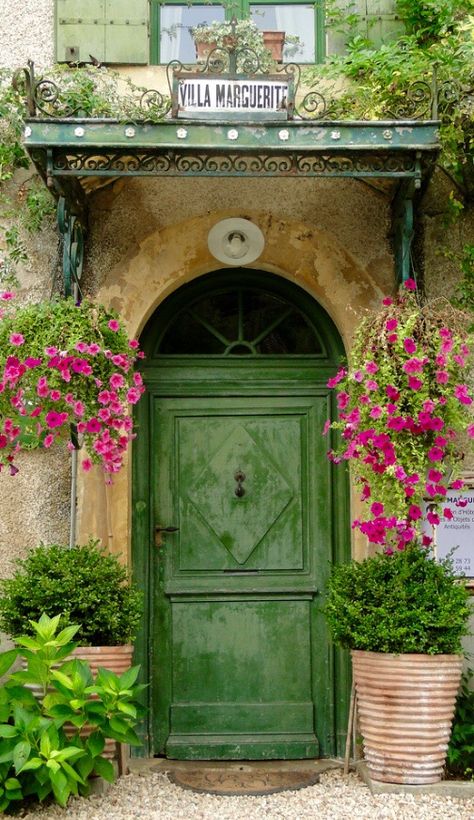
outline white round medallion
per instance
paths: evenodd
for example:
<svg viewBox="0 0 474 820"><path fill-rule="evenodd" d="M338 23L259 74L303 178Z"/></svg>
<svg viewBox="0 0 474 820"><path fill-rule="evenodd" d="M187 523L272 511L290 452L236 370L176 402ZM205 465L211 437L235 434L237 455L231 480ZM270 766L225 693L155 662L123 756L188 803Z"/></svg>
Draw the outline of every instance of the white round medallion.
<svg viewBox="0 0 474 820"><path fill-rule="evenodd" d="M208 247L212 255L221 262L231 266L245 265L255 261L261 254L264 248L265 242L263 234L259 227L249 220L240 218L227 218L213 226L208 235Z"/></svg>

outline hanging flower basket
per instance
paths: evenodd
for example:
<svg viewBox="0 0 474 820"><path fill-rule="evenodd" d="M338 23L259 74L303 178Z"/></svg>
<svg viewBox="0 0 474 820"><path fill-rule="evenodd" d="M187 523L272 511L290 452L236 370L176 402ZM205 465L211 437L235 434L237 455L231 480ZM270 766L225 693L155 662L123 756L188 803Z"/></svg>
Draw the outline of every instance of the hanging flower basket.
<svg viewBox="0 0 474 820"><path fill-rule="evenodd" d="M20 451L37 447L49 448L57 441L64 441L69 450L84 445L88 455L81 462L86 472L95 463L101 464L106 473L115 473L120 469L125 451L134 435L130 407L138 401L144 390L141 375L132 370L137 359L142 356L136 340L130 340L116 315L102 306L85 301L77 305L70 299L15 306L13 294L5 292L0 295L0 469L8 468L12 475L18 471L14 461Z"/></svg>

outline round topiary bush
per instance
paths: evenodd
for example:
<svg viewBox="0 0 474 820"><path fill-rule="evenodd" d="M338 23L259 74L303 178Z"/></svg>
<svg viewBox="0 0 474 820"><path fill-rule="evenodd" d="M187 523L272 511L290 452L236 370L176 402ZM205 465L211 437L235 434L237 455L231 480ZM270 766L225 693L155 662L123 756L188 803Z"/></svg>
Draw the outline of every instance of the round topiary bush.
<svg viewBox="0 0 474 820"><path fill-rule="evenodd" d="M350 649L399 654L406 653L453 654L462 653L461 638L468 633L467 622L470 612L467 588L461 579L455 577L450 560L435 562L429 550L413 545L392 555L378 554L361 562L354 561L333 567L328 586L329 594L325 610L326 618L335 642Z"/></svg>
<svg viewBox="0 0 474 820"><path fill-rule="evenodd" d="M61 614L61 628L73 624L82 625L75 639L81 646L114 646L128 643L135 638L142 612L142 595L130 581L126 570L115 556L98 547L98 542L92 540L82 546L78 545L70 549L61 545L43 545L31 550L26 558L17 560L17 568L12 578L0 580L0 628L13 638L27 634L35 634L30 621L37 621L44 612L50 617Z"/></svg>

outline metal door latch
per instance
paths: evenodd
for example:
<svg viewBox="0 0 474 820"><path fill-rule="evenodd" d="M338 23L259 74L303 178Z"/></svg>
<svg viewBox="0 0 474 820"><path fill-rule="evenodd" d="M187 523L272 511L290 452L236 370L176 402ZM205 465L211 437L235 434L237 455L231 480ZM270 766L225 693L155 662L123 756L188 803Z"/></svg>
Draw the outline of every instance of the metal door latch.
<svg viewBox="0 0 474 820"><path fill-rule="evenodd" d="M155 544L157 547L161 547L163 543L162 537L162 533L172 534L180 530L178 527L171 526L167 527L156 526L154 531L155 535Z"/></svg>
<svg viewBox="0 0 474 820"><path fill-rule="evenodd" d="M234 475L234 478L237 483L237 487L235 489L235 495L240 498L244 496L245 490L242 484L246 477L244 473L240 470L237 470Z"/></svg>

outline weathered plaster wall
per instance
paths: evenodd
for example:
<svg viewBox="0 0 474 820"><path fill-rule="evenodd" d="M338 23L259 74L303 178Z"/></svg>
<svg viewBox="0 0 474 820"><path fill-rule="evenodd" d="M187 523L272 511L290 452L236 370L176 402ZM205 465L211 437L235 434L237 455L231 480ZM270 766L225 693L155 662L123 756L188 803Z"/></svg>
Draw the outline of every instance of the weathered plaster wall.
<svg viewBox="0 0 474 820"><path fill-rule="evenodd" d="M54 60L54 0L0 0L0 67L14 68L25 65L28 59L32 59L38 67L44 67L52 64Z"/></svg>

